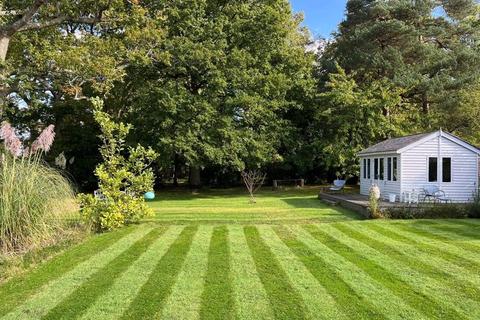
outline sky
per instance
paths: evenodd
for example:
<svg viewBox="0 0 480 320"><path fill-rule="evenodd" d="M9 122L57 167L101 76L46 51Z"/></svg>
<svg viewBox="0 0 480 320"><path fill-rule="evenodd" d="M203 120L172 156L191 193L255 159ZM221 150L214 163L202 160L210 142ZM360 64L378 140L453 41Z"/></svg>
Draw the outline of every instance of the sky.
<svg viewBox="0 0 480 320"><path fill-rule="evenodd" d="M304 16L304 24L311 30L313 37L320 37L329 38L331 37L331 33L337 29L337 25L343 20L345 8L347 0L290 0L293 8L294 12L303 12Z"/></svg>

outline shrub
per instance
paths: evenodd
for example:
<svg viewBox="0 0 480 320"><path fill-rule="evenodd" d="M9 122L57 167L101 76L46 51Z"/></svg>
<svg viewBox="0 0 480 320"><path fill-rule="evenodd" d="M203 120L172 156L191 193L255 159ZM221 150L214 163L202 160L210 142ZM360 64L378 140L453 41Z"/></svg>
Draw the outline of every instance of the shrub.
<svg viewBox="0 0 480 320"><path fill-rule="evenodd" d="M478 190L473 194L473 197L472 202L467 205L467 213L468 217L473 218L480 218L480 189L476 189Z"/></svg>
<svg viewBox="0 0 480 320"><path fill-rule="evenodd" d="M4 252L21 251L52 241L57 237L58 232L66 226L68 215L76 210L75 197L70 182L56 170L43 163L41 159L42 153L48 151L54 138L53 125L47 128L32 145L30 149L25 149L9 124L3 123L0 134L4 142L5 150L0 152L1 156L0 161L0 250Z"/></svg>
<svg viewBox="0 0 480 320"><path fill-rule="evenodd" d="M444 204L430 205L421 205L417 207L411 207L391 208L383 212L384 216L391 219L430 219L467 218L468 209L467 211L468 205L464 204Z"/></svg>
<svg viewBox="0 0 480 320"><path fill-rule="evenodd" d="M138 222L142 218L152 214L151 210L146 204L143 197L144 192L153 191L154 175L149 165L158 156L151 148L147 149L141 146L127 148L125 141L132 126L121 123L115 123L108 114L102 111L103 101L94 98L93 103L95 108L94 117L101 129L100 137L103 143L100 148L103 162L96 167L95 173L99 181L99 190L103 196L102 200L91 195L80 194L79 198L82 208L81 212L84 219L89 222L95 231L100 232L115 229L127 224ZM125 150L128 156L124 155Z"/></svg>

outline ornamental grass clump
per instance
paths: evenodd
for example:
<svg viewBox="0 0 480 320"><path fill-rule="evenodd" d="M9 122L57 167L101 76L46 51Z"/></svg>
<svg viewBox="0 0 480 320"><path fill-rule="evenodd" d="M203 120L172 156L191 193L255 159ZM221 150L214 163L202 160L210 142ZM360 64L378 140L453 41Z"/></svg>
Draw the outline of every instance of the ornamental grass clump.
<svg viewBox="0 0 480 320"><path fill-rule="evenodd" d="M102 144L99 150L104 161L95 168L95 174L99 181L99 189L101 197L96 197L90 194L83 194L79 195L82 216L96 232L100 232L112 230L127 224L134 223L145 217L154 214L145 202L144 193L153 191L154 175L149 165L157 158L157 154L150 148L146 149L142 146L132 147L127 147L125 142L131 126L127 124L114 122L108 114L102 111L103 103L100 99L94 99L93 103L95 108L94 117L100 127Z"/></svg>
<svg viewBox="0 0 480 320"><path fill-rule="evenodd" d="M369 191L369 209L371 217L375 219L381 218L383 217L381 211L379 207L379 200L381 195L379 187L376 185L372 185Z"/></svg>
<svg viewBox="0 0 480 320"><path fill-rule="evenodd" d="M4 150L0 152L0 251L4 253L23 251L52 242L66 225L69 217L76 209L74 192L68 180L60 173L43 162L41 155L49 150L54 138L53 126L49 126L32 145L30 149L24 147L12 128L8 123L3 123L0 132L0 137L4 143Z"/></svg>

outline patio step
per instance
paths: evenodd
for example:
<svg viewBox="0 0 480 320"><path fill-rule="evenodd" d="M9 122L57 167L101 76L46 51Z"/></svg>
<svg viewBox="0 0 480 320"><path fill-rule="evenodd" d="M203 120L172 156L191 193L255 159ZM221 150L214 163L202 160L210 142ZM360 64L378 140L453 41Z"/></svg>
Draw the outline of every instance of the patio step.
<svg viewBox="0 0 480 320"><path fill-rule="evenodd" d="M323 201L329 203L336 203L334 204L348 209L359 213L368 219L370 216L368 209L368 197L352 194L346 194L342 193L332 194L320 192L318 198Z"/></svg>
<svg viewBox="0 0 480 320"><path fill-rule="evenodd" d="M337 206L339 203L335 201L327 199L322 199L323 202L329 205L333 206Z"/></svg>

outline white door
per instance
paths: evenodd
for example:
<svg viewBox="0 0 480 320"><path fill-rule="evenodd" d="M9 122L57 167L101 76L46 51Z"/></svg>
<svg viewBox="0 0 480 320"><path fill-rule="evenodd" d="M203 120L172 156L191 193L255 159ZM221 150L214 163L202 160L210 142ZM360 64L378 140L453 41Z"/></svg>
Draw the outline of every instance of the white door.
<svg viewBox="0 0 480 320"><path fill-rule="evenodd" d="M388 195L385 194L385 179L386 181L385 172L386 172L385 168L386 164L385 162L385 158L381 157L383 158L374 158L373 163L373 183L377 185L380 189L381 193L381 197L384 198Z"/></svg>

